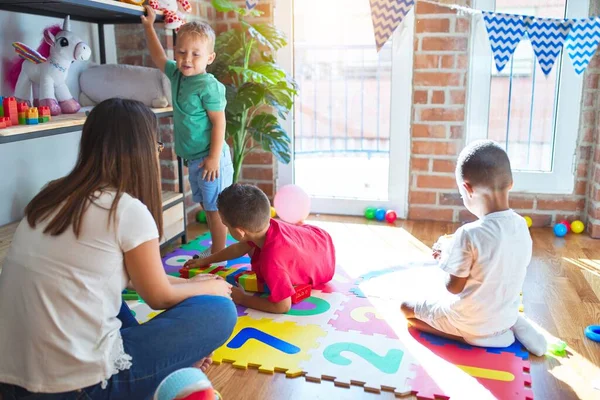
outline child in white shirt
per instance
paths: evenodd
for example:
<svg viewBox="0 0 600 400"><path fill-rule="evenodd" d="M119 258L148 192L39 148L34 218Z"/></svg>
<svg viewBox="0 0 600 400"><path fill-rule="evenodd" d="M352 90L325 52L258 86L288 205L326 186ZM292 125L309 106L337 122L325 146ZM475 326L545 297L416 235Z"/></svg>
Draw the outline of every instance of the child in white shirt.
<svg viewBox="0 0 600 400"><path fill-rule="evenodd" d="M540 356L546 352L547 342L518 311L521 291L532 254L532 240L525 220L509 208L509 192L513 183L510 163L506 152L494 142L487 140L472 143L463 150L457 159L456 180L466 208L477 216L478 220L460 227L451 238L447 237L434 252L434 257L439 259L439 267L447 273L446 288L449 293L442 293L436 298L424 298L416 301L403 303L401 309L408 321L418 329L478 346L495 347L506 347L514 343L515 335L531 353Z"/></svg>

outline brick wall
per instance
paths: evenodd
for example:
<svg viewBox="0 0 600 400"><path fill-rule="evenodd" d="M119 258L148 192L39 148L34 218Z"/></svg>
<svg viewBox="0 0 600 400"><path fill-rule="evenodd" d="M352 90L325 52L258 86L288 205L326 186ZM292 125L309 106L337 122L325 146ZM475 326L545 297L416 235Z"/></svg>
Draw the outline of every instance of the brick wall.
<svg viewBox="0 0 600 400"><path fill-rule="evenodd" d="M450 9L422 2L416 2L416 26L414 46L413 117L411 143L411 162L408 219L437 220L459 222L474 220L473 216L463 207L454 179L455 159L465 143L465 101L468 73L470 30L470 18L458 15ZM511 193L511 206L523 215L531 216L536 226L543 226L553 223L563 218L582 218L585 213L588 173L592 173L590 165L594 145L598 90L598 56L585 74L583 102L577 152L577 180L572 194L563 196L519 193ZM600 162L600 151L596 151L596 161ZM597 214L589 214L600 219L600 208ZM596 177L600 180L600 165ZM600 206L600 193L597 198Z"/></svg>

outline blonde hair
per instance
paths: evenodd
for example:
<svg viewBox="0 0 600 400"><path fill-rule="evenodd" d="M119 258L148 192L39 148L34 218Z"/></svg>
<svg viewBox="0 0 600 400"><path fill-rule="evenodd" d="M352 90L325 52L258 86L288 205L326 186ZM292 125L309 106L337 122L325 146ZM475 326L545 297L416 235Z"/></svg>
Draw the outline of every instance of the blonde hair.
<svg viewBox="0 0 600 400"><path fill-rule="evenodd" d="M210 51L214 51L215 37L215 33L211 26L207 23L203 22L192 21L182 25L177 33L177 35L181 37L188 34L193 34L198 36L201 40L206 40L209 46Z"/></svg>

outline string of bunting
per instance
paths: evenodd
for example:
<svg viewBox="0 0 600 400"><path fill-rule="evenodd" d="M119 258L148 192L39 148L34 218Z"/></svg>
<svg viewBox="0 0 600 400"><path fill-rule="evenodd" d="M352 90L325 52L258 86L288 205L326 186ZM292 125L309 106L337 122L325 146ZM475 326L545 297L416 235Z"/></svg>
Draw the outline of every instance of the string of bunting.
<svg viewBox="0 0 600 400"><path fill-rule="evenodd" d="M593 17L577 19L538 18L534 16L490 12L478 10L456 4L452 4L448 1L418 0L427 3L450 8L463 15L481 15L484 21L497 70L501 72L510 60L519 43L526 34L529 38L534 52L541 69L545 75L549 75L561 51L566 49L575 71L578 75L584 72L596 51L600 42L600 17ZM370 0L371 13L377 50L379 52L405 17L415 4L415 0Z"/></svg>

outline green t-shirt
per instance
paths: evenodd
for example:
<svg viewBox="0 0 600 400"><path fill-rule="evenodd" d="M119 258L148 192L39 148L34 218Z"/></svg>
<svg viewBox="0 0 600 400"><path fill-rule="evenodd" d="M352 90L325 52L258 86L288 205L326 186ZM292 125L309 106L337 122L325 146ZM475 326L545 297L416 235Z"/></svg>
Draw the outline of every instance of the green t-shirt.
<svg viewBox="0 0 600 400"><path fill-rule="evenodd" d="M223 111L226 105L225 88L212 74L206 73L188 77L183 76L176 66L176 61L168 60L165 66L165 74L171 80L172 91L175 149L176 154L186 160L194 160L208 155L210 147L212 124L206 111Z"/></svg>

